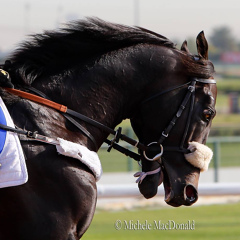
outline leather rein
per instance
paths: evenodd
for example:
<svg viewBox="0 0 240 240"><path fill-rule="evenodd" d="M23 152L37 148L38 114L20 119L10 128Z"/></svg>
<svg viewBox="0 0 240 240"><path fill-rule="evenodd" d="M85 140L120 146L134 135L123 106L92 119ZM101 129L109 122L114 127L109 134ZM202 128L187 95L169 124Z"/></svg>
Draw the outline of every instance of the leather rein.
<svg viewBox="0 0 240 240"><path fill-rule="evenodd" d="M86 135L93 142L96 148L96 142L93 136L78 122L74 118L81 120L114 136L112 140L106 139L105 141L108 145L108 153L113 148L122 153L132 158L137 161L141 161L141 155L131 151L117 144L120 139L126 142L142 151L145 158L150 161L154 161L160 159L164 151L175 151L185 153L189 152L189 150L183 147L183 144L187 135L190 124L191 117L194 104L195 94L195 88L196 82L199 82L209 84L216 84L216 81L213 79L205 79L193 78L190 82L177 86L159 93L143 101L142 103L146 103L166 93L180 88L188 85L188 90L180 106L172 120L162 133L161 137L157 142L153 142L147 145L147 146L123 134L122 133L122 128L120 127L116 130L110 128L88 117L68 108L68 107L57 103L50 100L45 94L34 88L30 87L26 87L26 89L34 93L34 94L12 88L3 88L8 92L18 96L44 105L52 108L58 111L68 120ZM191 99L191 103L190 107L187 121L183 137L181 143L180 147L169 147L161 145L168 136L176 122L180 118L190 99ZM19 134L26 135L30 139L51 144L56 144L55 139L41 135L36 132L27 131L17 128L13 128L0 124L0 128L4 130L9 131L15 132ZM146 152L156 149L156 145L158 150L160 149L160 153L153 158L148 158Z"/></svg>

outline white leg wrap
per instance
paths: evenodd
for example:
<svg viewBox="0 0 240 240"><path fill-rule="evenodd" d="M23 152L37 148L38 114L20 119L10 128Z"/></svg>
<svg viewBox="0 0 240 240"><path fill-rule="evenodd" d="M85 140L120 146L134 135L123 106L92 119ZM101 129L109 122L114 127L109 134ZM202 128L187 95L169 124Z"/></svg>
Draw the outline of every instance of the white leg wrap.
<svg viewBox="0 0 240 240"><path fill-rule="evenodd" d="M189 142L189 146L188 148L191 152L187 154L184 154L185 157L187 161L193 165L193 166L198 168L202 171L206 171L213 156L213 154L212 150L208 147L200 143L196 142Z"/></svg>

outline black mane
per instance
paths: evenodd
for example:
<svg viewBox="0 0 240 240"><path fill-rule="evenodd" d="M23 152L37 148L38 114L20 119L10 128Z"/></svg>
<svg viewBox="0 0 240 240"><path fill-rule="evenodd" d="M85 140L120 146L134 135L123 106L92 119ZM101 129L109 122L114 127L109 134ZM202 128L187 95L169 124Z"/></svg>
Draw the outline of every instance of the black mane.
<svg viewBox="0 0 240 240"><path fill-rule="evenodd" d="M47 31L42 34L33 35L30 40L23 43L20 48L15 51L11 59L12 65L12 70L19 73L17 75L24 79L25 83L31 84L35 78L53 73L55 73L64 67L64 69L77 64L85 64L103 54L115 50L138 44L143 44L145 43L166 46L174 49L174 44L164 36L158 34L142 28L136 27L131 27L123 25L110 23L96 18L89 18L87 19L74 22L57 31Z"/></svg>

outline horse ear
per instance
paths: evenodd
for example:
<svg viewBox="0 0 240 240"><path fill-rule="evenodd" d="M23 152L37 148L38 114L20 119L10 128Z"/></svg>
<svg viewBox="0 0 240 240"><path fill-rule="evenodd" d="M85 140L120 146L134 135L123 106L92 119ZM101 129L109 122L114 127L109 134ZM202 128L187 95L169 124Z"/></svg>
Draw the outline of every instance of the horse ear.
<svg viewBox="0 0 240 240"><path fill-rule="evenodd" d="M206 60L208 60L208 44L203 31L199 33L196 40L197 48L198 53L200 57Z"/></svg>
<svg viewBox="0 0 240 240"><path fill-rule="evenodd" d="M187 46L187 41L185 40L182 45L181 48L181 50L191 55L191 54Z"/></svg>

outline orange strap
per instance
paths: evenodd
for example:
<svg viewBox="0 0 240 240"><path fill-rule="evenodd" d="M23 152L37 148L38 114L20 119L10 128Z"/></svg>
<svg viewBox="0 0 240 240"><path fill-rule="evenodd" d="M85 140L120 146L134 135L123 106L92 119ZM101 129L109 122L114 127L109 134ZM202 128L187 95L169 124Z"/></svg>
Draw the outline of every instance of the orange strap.
<svg viewBox="0 0 240 240"><path fill-rule="evenodd" d="M4 89L13 94L32 101L48 106L61 112L66 113L67 111L67 107L63 105L56 103L47 99L45 99L41 97L22 91L10 88L4 88Z"/></svg>

